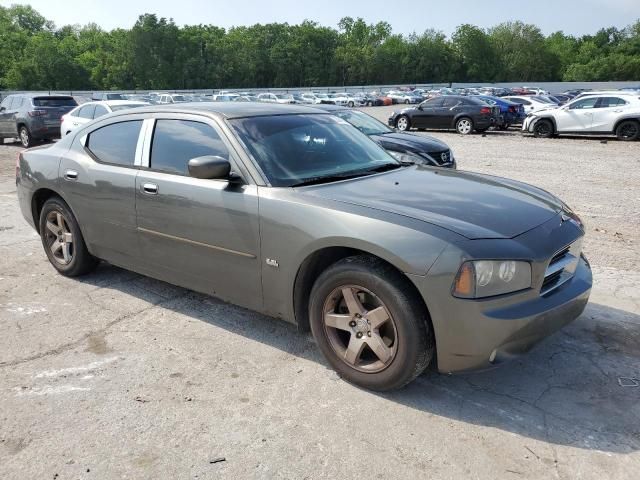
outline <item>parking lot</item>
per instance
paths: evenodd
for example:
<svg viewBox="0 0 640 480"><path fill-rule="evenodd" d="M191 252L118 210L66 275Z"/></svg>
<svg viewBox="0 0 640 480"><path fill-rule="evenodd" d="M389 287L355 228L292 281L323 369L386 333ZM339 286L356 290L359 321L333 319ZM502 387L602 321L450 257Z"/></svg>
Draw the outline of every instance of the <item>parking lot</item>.
<svg viewBox="0 0 640 480"><path fill-rule="evenodd" d="M58 275L48 262L36 233L25 223L18 209L14 176L18 143L0 145L0 473L3 478L114 478L333 478L478 478L636 479L640 468L640 155L639 142L621 142L611 138L536 139L515 130L465 136L444 132L429 132L452 146L459 168L529 182L558 195L580 215L587 226L585 252L594 269L594 287L588 308L578 320L546 340L526 357L490 371L450 377L427 372L406 388L389 394L377 394L345 384L324 362L310 335L298 333L295 327L207 297L104 264L93 274L75 280ZM395 107L366 109L384 122Z"/></svg>

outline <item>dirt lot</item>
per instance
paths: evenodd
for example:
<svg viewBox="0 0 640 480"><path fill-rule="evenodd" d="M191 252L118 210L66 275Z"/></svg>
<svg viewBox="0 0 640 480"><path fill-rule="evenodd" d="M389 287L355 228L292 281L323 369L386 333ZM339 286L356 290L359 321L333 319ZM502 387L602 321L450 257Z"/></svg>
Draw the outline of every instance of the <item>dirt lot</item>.
<svg viewBox="0 0 640 480"><path fill-rule="evenodd" d="M461 137L453 133L434 133L453 148L460 168L524 180L559 195L580 214L588 226L586 252L594 267L595 284L590 304L581 318L547 340L526 357L489 372L449 377L426 373L404 390L382 395L360 390L340 380L325 364L309 336L297 333L294 327L206 297L106 265L82 280L60 277L47 262L36 234L28 227L18 210L13 179L17 145L0 145L0 477L20 479L139 478L318 478L637 479L640 465L640 145L601 139L533 139L514 132ZM369 111L384 120L390 109L380 108Z"/></svg>

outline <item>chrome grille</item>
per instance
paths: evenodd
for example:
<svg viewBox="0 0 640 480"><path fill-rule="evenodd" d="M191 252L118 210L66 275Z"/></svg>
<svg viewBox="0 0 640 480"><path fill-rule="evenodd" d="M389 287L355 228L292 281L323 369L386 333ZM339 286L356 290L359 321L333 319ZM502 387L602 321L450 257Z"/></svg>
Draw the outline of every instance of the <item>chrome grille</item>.
<svg viewBox="0 0 640 480"><path fill-rule="evenodd" d="M427 152L427 155L433 159L436 163L440 165L447 164L451 162L451 151L449 150L443 150L445 151L433 152Z"/></svg>
<svg viewBox="0 0 640 480"><path fill-rule="evenodd" d="M547 295L565 283L573 277L581 254L582 238L563 248L554 255L549 262L541 288L540 295Z"/></svg>

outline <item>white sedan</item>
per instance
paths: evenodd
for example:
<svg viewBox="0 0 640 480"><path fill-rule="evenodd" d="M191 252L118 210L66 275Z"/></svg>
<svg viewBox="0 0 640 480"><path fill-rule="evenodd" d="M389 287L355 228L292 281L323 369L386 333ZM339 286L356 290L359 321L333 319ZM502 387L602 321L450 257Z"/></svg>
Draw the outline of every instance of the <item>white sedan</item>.
<svg viewBox="0 0 640 480"><path fill-rule="evenodd" d="M149 103L136 101L122 100L110 100L106 101L102 101L88 102L81 105L72 110L68 113L62 116L62 120L60 130L62 138L77 128L95 119L108 114L112 112L121 110L149 105Z"/></svg>
<svg viewBox="0 0 640 480"><path fill-rule="evenodd" d="M558 105L553 103L549 100L535 96L506 96L502 99L515 103L523 105L524 109L526 113L536 112L542 110L546 110L552 108L556 108Z"/></svg>
<svg viewBox="0 0 640 480"><path fill-rule="evenodd" d="M607 94L593 95L573 101L561 107L548 110L539 111L529 115L523 123L523 131L532 133L539 137L549 137L559 134L614 134L621 140L630 141L640 139L640 96L621 93L615 94Z"/></svg>

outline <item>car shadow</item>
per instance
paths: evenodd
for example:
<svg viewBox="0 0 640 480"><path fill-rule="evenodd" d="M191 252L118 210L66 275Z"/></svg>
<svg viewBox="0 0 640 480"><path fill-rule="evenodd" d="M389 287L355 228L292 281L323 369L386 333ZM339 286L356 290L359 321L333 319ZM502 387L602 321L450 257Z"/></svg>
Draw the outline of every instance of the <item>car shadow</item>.
<svg viewBox="0 0 640 480"><path fill-rule="evenodd" d="M489 371L447 376L429 370L402 390L386 393L366 392L426 414L495 429L554 444L618 453L629 453L640 450L640 315L598 304L590 304L579 319L544 341L527 355ZM82 283L115 290L144 299L162 308L199 320L304 359L326 365L309 334L299 333L295 326L221 301L209 296L193 292L123 270L103 263L94 274L79 278Z"/></svg>

